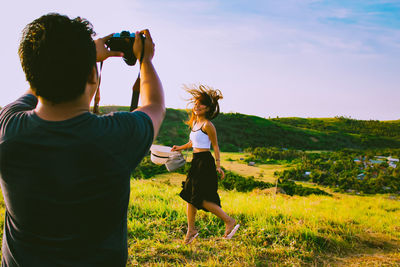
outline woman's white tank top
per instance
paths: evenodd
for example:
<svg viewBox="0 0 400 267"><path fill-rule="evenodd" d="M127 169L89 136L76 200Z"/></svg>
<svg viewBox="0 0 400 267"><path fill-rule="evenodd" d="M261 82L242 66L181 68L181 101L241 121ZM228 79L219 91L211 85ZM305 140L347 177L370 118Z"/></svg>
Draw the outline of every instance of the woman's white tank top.
<svg viewBox="0 0 400 267"><path fill-rule="evenodd" d="M203 124L198 130L194 131L192 130L190 134L190 139L192 142L192 147L197 148L210 149L211 143L211 142L207 134L202 130Z"/></svg>

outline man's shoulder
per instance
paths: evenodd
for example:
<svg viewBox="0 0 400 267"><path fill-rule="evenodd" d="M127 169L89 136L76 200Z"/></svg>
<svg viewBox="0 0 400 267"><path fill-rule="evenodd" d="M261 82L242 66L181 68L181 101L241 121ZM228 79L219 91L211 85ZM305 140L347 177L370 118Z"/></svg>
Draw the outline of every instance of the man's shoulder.
<svg viewBox="0 0 400 267"><path fill-rule="evenodd" d="M126 111L119 111L115 112L112 112L108 114L106 114L100 117L118 118L137 119L143 119L150 120L150 117L145 112L139 111L128 112Z"/></svg>
<svg viewBox="0 0 400 267"><path fill-rule="evenodd" d="M133 112L114 112L98 117L100 121L104 121L106 125L111 125L114 127L130 130L140 130L140 129L149 131L153 132L153 127L151 119L147 114L141 111L135 111Z"/></svg>
<svg viewBox="0 0 400 267"><path fill-rule="evenodd" d="M26 94L21 97L15 101L9 104L0 110L0 136L4 137L7 132L12 132L23 124L22 122L32 114L32 110L36 107L37 103L37 99L34 95Z"/></svg>
<svg viewBox="0 0 400 267"><path fill-rule="evenodd" d="M6 114L18 112L22 111L31 110L35 108L37 104L38 100L37 100L36 96L35 96L31 94L25 94L13 102L7 105L0 110L0 117L5 116Z"/></svg>

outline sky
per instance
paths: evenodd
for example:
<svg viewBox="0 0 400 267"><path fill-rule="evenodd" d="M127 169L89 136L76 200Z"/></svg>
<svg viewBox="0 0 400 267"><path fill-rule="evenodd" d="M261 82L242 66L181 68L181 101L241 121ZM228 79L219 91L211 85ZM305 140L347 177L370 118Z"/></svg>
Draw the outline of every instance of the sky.
<svg viewBox="0 0 400 267"><path fill-rule="evenodd" d="M183 85L202 84L221 90L224 97L220 102L222 113L235 112L263 117L293 117L316 118L342 116L365 120L396 120L400 118L400 1L396 0L279 0L121 0L105 1L79 0L57 1L53 0L19 1L4 0L0 13L1 37L0 90L0 107L5 105L20 97L29 87L20 64L17 52L22 30L26 24L43 15L53 11L73 18L79 15L92 23L97 34L95 39L122 30L134 31L149 28L156 46L153 62L163 84L168 108L185 109L188 96L183 89ZM138 75L138 66L128 67L121 58L110 58L103 64L100 105L120 105L129 106L132 85Z"/></svg>

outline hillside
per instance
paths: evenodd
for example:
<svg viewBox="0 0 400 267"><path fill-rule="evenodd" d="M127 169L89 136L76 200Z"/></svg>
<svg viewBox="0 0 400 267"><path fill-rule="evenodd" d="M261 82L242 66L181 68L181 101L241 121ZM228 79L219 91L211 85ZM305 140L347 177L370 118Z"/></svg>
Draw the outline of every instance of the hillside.
<svg viewBox="0 0 400 267"><path fill-rule="evenodd" d="M335 150L345 148L368 149L395 148L400 148L400 121L383 122L379 121L363 121L340 117L324 119L284 118L268 119L236 113L221 113L213 122L217 129L219 143L222 151L239 151L249 147L267 147L271 146L307 150ZM167 109L166 116L157 139L157 143L166 145L183 144L188 141L189 128L183 123L187 118L187 114L185 110ZM102 107L101 111L105 113L118 110L127 110L127 107Z"/></svg>
<svg viewBox="0 0 400 267"><path fill-rule="evenodd" d="M400 120L394 121L363 120L357 120L341 116L342 117L328 118L308 118L308 119L292 117L284 118L275 118L271 120L285 124L301 128L312 129L320 131L339 132L337 131L356 134L373 135L380 136L393 137L400 138Z"/></svg>

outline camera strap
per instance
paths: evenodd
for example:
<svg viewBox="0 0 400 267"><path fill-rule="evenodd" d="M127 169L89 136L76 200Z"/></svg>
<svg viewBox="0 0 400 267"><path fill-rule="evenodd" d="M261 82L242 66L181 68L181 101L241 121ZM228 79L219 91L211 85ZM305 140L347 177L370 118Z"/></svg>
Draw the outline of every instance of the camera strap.
<svg viewBox="0 0 400 267"><path fill-rule="evenodd" d="M99 75L98 86L96 90L96 92L94 100L93 113L95 114L99 114L99 107L100 95L100 91L101 73L103 65L103 60L102 62L101 60L100 65Z"/></svg>
<svg viewBox="0 0 400 267"><path fill-rule="evenodd" d="M144 54L144 40L142 37L142 51L141 56L139 60L139 71L138 76L132 88L132 95L130 109L130 113L138 107L139 96L140 92L140 81L141 83L140 77L141 63L142 65Z"/></svg>
<svg viewBox="0 0 400 267"><path fill-rule="evenodd" d="M139 96L140 92L140 71L139 69L139 73L137 78L132 88L132 95L130 108L130 112L134 110L138 107Z"/></svg>
<svg viewBox="0 0 400 267"><path fill-rule="evenodd" d="M138 106L139 97L140 93L140 66L139 69L139 73L137 78L132 88L132 95L130 108L129 110L131 111L135 110ZM103 60L100 64L98 87L97 87L94 99L93 113L95 114L99 114L100 90L101 77L101 73L103 65Z"/></svg>

